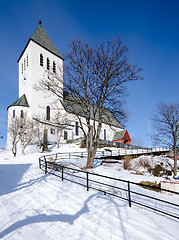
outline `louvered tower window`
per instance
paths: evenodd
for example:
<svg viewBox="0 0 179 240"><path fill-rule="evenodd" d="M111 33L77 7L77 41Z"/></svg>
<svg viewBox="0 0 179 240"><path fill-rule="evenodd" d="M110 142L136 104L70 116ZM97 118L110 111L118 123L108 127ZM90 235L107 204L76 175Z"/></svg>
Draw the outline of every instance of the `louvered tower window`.
<svg viewBox="0 0 179 240"><path fill-rule="evenodd" d="M56 73L56 64L54 60L53 63L53 72Z"/></svg>
<svg viewBox="0 0 179 240"><path fill-rule="evenodd" d="M50 61L48 57L47 60L47 70L50 70Z"/></svg>
<svg viewBox="0 0 179 240"><path fill-rule="evenodd" d="M23 64L22 62L21 69L22 75L23 73Z"/></svg>
<svg viewBox="0 0 179 240"><path fill-rule="evenodd" d="M40 54L40 66L43 66L43 54Z"/></svg>
<svg viewBox="0 0 179 240"><path fill-rule="evenodd" d="M26 62L24 58L24 72L26 69Z"/></svg>
<svg viewBox="0 0 179 240"><path fill-rule="evenodd" d="M28 53L27 55L27 68L28 66Z"/></svg>

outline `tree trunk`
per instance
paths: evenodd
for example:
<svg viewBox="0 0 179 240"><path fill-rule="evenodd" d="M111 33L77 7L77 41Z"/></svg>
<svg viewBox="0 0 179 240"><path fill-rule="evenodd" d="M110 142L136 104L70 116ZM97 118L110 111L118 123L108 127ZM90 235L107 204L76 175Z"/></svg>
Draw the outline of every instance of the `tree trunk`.
<svg viewBox="0 0 179 240"><path fill-rule="evenodd" d="M21 152L24 156L25 154L25 148L26 147L22 146L22 152Z"/></svg>
<svg viewBox="0 0 179 240"><path fill-rule="evenodd" d="M57 129L57 149L59 149L60 141L61 134L59 132L59 129ZM58 135L60 134L60 136Z"/></svg>
<svg viewBox="0 0 179 240"><path fill-rule="evenodd" d="M13 142L12 152L13 152L14 157L16 157L17 149L16 144L17 143Z"/></svg>
<svg viewBox="0 0 179 240"><path fill-rule="evenodd" d="M41 141L40 136L40 132L38 130L38 144L39 150L41 147Z"/></svg>
<svg viewBox="0 0 179 240"><path fill-rule="evenodd" d="M88 132L86 142L88 155L87 159L86 168L93 168L94 158L95 157L93 147L93 128L92 126L88 126L89 131ZM96 152L95 153L96 155Z"/></svg>
<svg viewBox="0 0 179 240"><path fill-rule="evenodd" d="M43 151L48 151L47 142L47 129L44 129L43 142L43 147L42 151L45 152Z"/></svg>
<svg viewBox="0 0 179 240"><path fill-rule="evenodd" d="M88 156L87 161L86 168L93 168L94 161L97 150L99 143L99 138L100 134L99 136L101 129L101 125L100 122L97 130L97 135L95 139L95 143L93 140L93 128L91 125L89 133L87 137L87 146Z"/></svg>
<svg viewBox="0 0 179 240"><path fill-rule="evenodd" d="M175 143L174 146L174 176L177 176L177 148Z"/></svg>

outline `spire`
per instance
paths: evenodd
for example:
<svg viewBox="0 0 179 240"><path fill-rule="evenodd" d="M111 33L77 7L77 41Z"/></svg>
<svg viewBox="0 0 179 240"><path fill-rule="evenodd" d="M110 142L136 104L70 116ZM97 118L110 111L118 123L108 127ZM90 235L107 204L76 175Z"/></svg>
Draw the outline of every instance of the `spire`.
<svg viewBox="0 0 179 240"><path fill-rule="evenodd" d="M39 8L39 19L38 22L40 26L42 23L41 19L40 18L40 5Z"/></svg>

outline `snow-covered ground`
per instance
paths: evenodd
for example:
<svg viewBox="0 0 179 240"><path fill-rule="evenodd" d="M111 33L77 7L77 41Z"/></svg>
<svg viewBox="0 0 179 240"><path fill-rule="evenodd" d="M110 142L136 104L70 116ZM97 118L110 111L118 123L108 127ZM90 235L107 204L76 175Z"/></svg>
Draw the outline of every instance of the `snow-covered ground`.
<svg viewBox="0 0 179 240"><path fill-rule="evenodd" d="M63 239L68 240L99 240L97 239L110 240L128 239L135 240L144 239L173 240L178 239L179 233L179 221L174 219L134 205L130 209L127 201L121 200L92 190L88 191L83 187L68 181L62 181L54 176L49 174L45 175L39 168L38 163L39 157L45 155L37 151L36 147L30 147L26 152L25 157L19 154L16 158L8 151L0 152L0 238L11 240L37 240L41 239L46 240L50 239L57 240ZM142 175L136 175L124 170L119 169L118 165L103 165L96 164L94 172L115 177L137 182L144 180L158 181L162 178L158 178ZM73 145L62 145L58 152L83 151ZM166 200L170 200L178 204L179 196L173 196L165 195ZM52 153L56 152L56 149L52 149Z"/></svg>

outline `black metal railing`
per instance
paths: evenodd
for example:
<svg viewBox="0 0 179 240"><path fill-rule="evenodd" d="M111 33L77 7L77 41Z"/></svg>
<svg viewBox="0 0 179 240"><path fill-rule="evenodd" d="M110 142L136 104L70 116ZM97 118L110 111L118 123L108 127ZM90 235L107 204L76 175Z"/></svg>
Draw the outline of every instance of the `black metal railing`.
<svg viewBox="0 0 179 240"><path fill-rule="evenodd" d="M58 177L63 181L66 180L80 185L84 187L89 191L89 189L96 190L112 196L123 199L128 201L130 208L134 204L147 208L154 211L154 212L158 212L174 218L179 220L179 204L170 201L175 199L177 203L178 199L179 193L177 192L159 188L158 187L150 186L143 184L116 178L90 172L77 168L73 168L68 166L63 163L63 160L68 160L72 158L83 158L87 156L87 153L81 152L75 153L62 153L54 154L43 156L39 158L39 167L46 173L52 174ZM177 196L168 201L166 200L164 193L174 194ZM159 191L154 194L158 196L152 196L151 192L148 191L151 190ZM103 154L103 152L98 152L98 154ZM143 188L139 190L140 187L144 187Z"/></svg>

